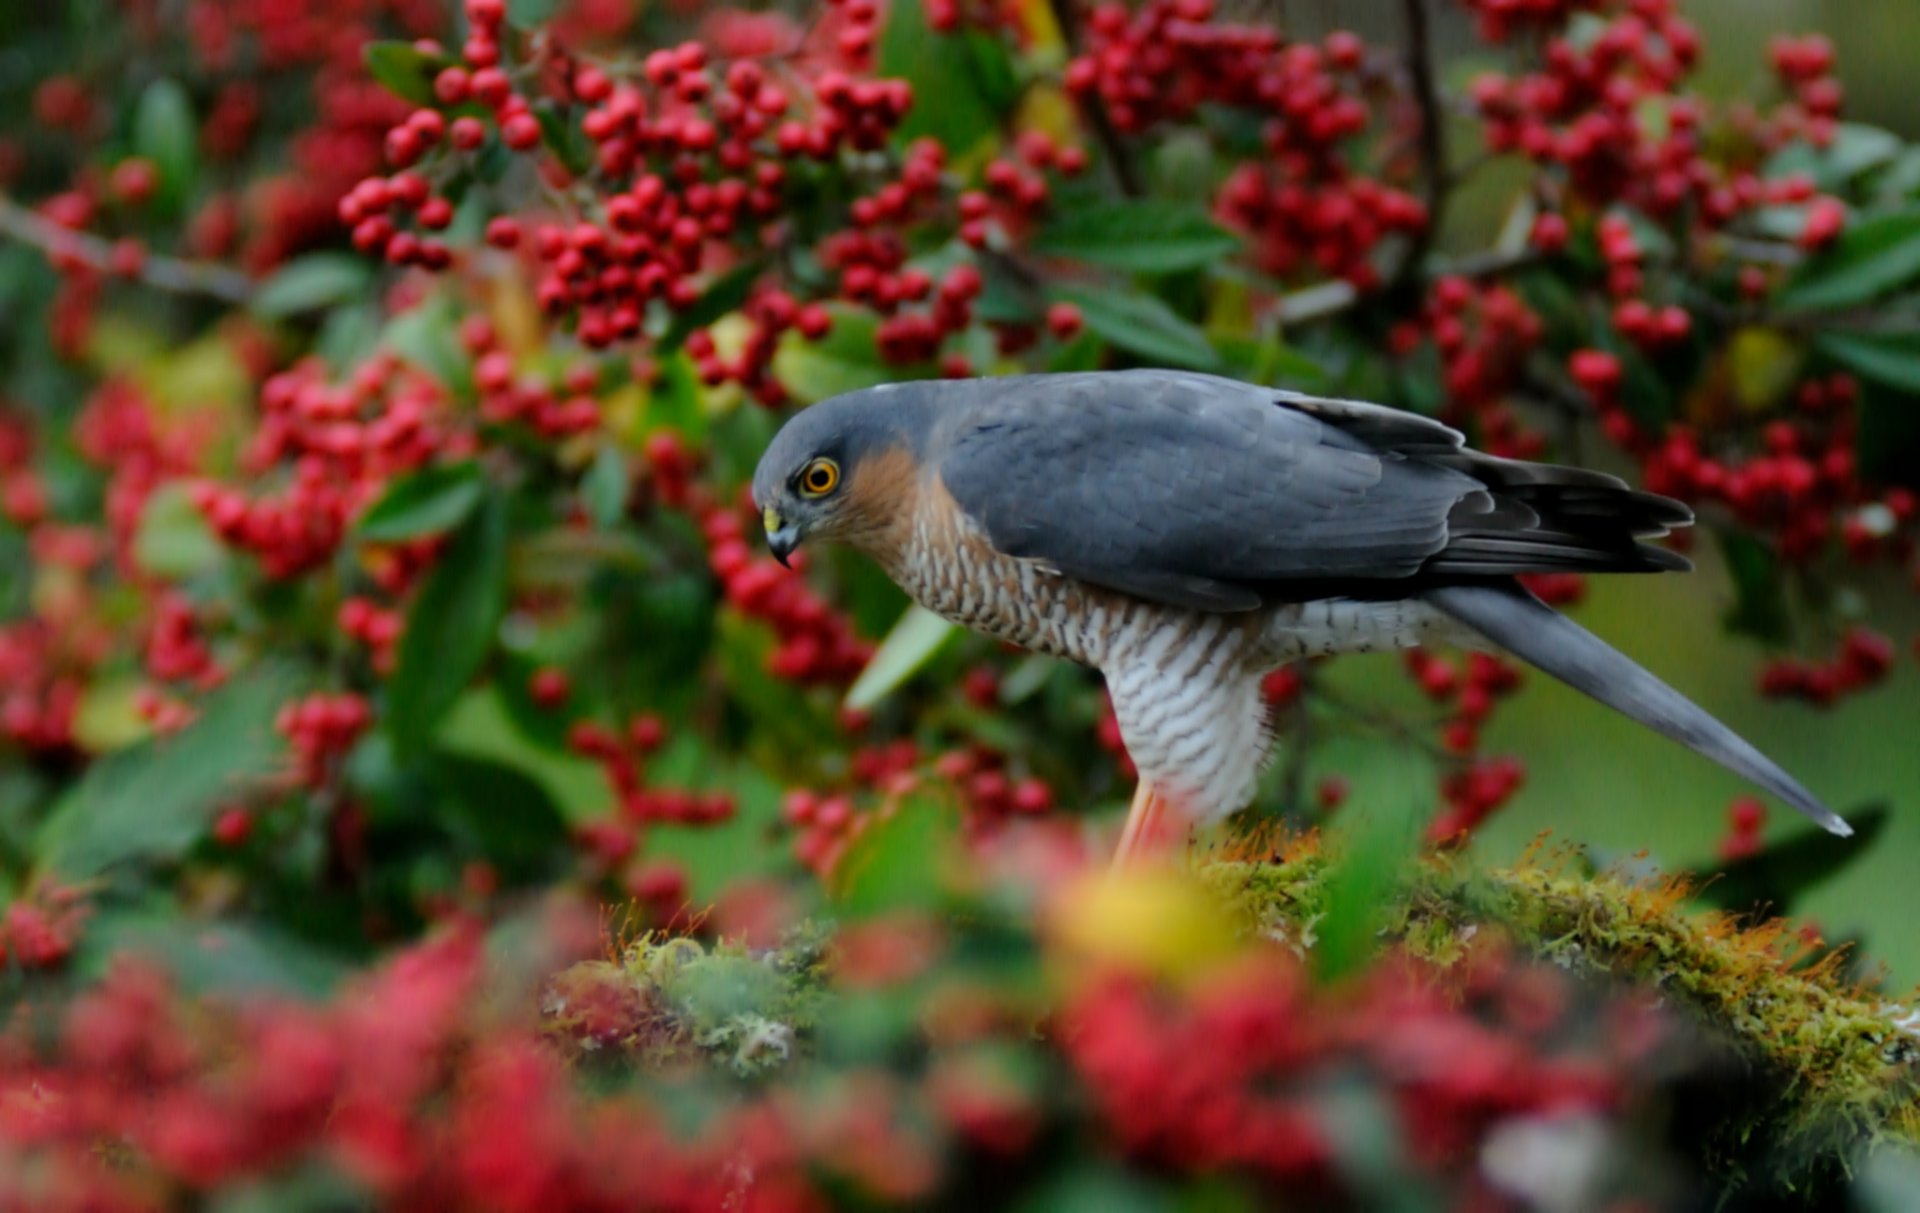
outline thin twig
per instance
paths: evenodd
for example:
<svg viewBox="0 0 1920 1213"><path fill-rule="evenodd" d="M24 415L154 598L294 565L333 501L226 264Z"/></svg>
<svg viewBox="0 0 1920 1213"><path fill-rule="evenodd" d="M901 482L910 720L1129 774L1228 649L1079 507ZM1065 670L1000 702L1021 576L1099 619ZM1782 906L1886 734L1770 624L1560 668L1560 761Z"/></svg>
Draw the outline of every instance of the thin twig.
<svg viewBox="0 0 1920 1213"><path fill-rule="evenodd" d="M1425 187L1426 223L1413 236L1392 281L1393 289L1404 287L1419 270L1434 241L1443 216L1450 183L1447 167L1442 109L1433 71L1429 17L1425 0L1402 0L1408 39L1406 65L1420 119L1418 150Z"/></svg>
<svg viewBox="0 0 1920 1213"><path fill-rule="evenodd" d="M1097 96L1090 95L1081 99L1081 103L1095 138L1101 147L1120 191L1128 197L1139 197L1143 192L1143 187L1129 151L1112 123L1102 100ZM1078 54L1081 46L1079 17L1075 7L1075 0L1049 0L1049 6L1070 59Z"/></svg>
<svg viewBox="0 0 1920 1213"><path fill-rule="evenodd" d="M7 236L37 248L52 257L79 262L102 274L114 274L112 243L96 235L70 231L0 193L0 236ZM229 303L243 304L252 297L256 285L250 277L225 265L180 259L158 254L147 254L134 277L149 286L174 293L209 296Z"/></svg>
<svg viewBox="0 0 1920 1213"><path fill-rule="evenodd" d="M1309 323L1334 317L1355 307L1363 297L1351 284L1343 280L1331 280L1287 294L1277 302L1275 314L1281 325ZM1539 252L1529 247L1509 251L1491 250L1461 256L1436 267L1435 277L1456 276L1477 279L1494 276L1529 265L1540 258Z"/></svg>
<svg viewBox="0 0 1920 1213"><path fill-rule="evenodd" d="M1316 666L1309 661L1296 664L1300 682L1290 706L1289 721L1287 727L1287 754L1282 777L1282 810L1289 816L1299 816L1305 814L1304 795L1309 752L1313 749L1313 720L1310 703L1319 687Z"/></svg>

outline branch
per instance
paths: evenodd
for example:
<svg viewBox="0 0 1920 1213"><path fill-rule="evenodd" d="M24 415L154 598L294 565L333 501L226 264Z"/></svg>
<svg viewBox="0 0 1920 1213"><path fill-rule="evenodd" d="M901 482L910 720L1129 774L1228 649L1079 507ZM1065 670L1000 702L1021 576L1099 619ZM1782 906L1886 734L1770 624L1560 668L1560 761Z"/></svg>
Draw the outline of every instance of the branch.
<svg viewBox="0 0 1920 1213"><path fill-rule="evenodd" d="M1413 237L1393 279L1391 288L1403 287L1415 273L1431 248L1443 216L1449 183L1446 161L1442 108L1433 72L1429 19L1425 0L1402 0L1408 35L1406 65L1420 118L1418 150L1425 187L1426 224Z"/></svg>
<svg viewBox="0 0 1920 1213"><path fill-rule="evenodd" d="M1276 305L1276 316L1282 325L1308 323L1330 318L1356 307L1363 297L1352 284L1343 280L1332 280L1283 295ZM1458 276L1473 279L1492 277L1531 264L1540 258L1539 252L1530 246L1509 251L1491 250L1461 256L1436 268L1436 276Z"/></svg>
<svg viewBox="0 0 1920 1213"><path fill-rule="evenodd" d="M78 262L102 274L113 275L112 243L98 236L69 230L0 193L0 236L7 236L45 252L48 256ZM182 294L209 296L229 303L243 304L251 298L256 285L248 275L223 265L149 253L134 278L156 289Z"/></svg>
<svg viewBox="0 0 1920 1213"><path fill-rule="evenodd" d="M1098 96L1087 96L1081 103L1096 140L1100 145L1121 192L1128 197L1142 196L1143 188L1130 154L1113 125L1103 102ZM1080 47L1080 24L1074 0L1049 0L1049 6L1066 48L1070 59L1078 54Z"/></svg>

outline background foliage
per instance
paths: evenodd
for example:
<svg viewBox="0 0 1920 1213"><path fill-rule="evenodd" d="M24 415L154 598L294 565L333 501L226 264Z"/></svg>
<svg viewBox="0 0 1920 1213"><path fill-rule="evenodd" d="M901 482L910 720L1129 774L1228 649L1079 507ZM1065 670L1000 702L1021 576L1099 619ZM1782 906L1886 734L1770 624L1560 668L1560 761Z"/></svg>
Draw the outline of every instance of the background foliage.
<svg viewBox="0 0 1920 1213"><path fill-rule="evenodd" d="M1848 77L1827 38L1657 0L1409 0L1332 12L1314 4L837 3L749 8L579 0L0 4L0 998L0 1204L36 1208L1610 1207L1907 1205L1918 1135L1908 871L1919 856L1909 664L1920 438L1920 163L1897 93ZM1253 814L1189 874L1099 875L1132 774L1097 677L954 633L857 560L823 550L789 573L765 556L743 483L785 410L893 378L1138 365L1185 366L1437 414L1492 451L1602 466L1696 505L1695 577L1535 583L1777 755L1861 827L1851 843L1810 834L1702 763L1495 659L1426 652L1292 667L1267 685L1286 742ZM1863 33L1891 4L1834 32L1868 64L1887 52Z"/></svg>

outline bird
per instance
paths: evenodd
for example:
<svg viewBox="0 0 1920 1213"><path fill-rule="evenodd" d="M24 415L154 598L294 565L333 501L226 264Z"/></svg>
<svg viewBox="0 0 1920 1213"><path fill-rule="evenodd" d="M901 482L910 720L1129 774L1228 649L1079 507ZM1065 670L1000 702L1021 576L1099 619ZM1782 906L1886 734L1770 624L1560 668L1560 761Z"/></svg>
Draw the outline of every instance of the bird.
<svg viewBox="0 0 1920 1213"><path fill-rule="evenodd" d="M1498 457L1470 449L1460 431L1414 412L1175 369L1130 369L888 383L824 399L795 413L774 435L751 482L771 553L785 565L802 541L840 542L868 555L918 604L962 626L1100 671L1138 781L1116 851L1116 863L1156 852L1171 833L1214 824L1249 806L1274 737L1260 684L1272 670L1307 657L1442 643L1507 653L1731 770L1839 836L1851 827L1772 760L1682 694L1529 591L1518 578L1529 573L1647 573L1690 569L1679 552L1647 542L1693 522L1689 507L1595 470Z"/></svg>

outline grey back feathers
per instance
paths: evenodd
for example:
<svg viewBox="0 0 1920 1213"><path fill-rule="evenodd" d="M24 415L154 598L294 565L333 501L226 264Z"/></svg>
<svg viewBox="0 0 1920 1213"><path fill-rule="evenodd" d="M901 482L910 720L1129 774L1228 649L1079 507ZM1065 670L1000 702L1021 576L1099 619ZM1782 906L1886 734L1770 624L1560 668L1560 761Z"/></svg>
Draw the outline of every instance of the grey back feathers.
<svg viewBox="0 0 1920 1213"><path fill-rule="evenodd" d="M1648 571L1686 566L1678 555L1637 542L1691 519L1685 507L1599 473L1498 459L1465 449L1459 433L1435 421L1377 405L1317 398L1184 371L1130 371L1023 377L934 385L954 398L927 451L953 497L1003 552L1046 562L1069 576L1148 599L1199 610L1246 611L1270 602L1324 596L1328 586L1354 582L1357 594L1406 594L1447 579L1545 571Z"/></svg>

